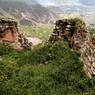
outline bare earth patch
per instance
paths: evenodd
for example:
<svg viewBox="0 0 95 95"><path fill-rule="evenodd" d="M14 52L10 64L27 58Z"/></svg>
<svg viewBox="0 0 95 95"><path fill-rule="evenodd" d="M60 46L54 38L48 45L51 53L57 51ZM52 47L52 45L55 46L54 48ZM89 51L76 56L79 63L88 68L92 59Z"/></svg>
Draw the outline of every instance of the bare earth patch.
<svg viewBox="0 0 95 95"><path fill-rule="evenodd" d="M27 37L27 38L30 43L31 41L33 45L37 45L43 42L42 41L42 40L36 37Z"/></svg>

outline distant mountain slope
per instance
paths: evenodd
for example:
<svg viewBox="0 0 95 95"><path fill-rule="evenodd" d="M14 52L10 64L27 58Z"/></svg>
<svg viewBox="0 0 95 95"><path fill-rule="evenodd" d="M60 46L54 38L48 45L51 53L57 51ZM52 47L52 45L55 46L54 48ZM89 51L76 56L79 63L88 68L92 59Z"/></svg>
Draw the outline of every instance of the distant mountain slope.
<svg viewBox="0 0 95 95"><path fill-rule="evenodd" d="M24 19L25 20L32 21L30 22L37 23L53 23L57 18L56 14L51 11L48 9L44 7L43 7L39 4L33 0L31 0L31 3L30 4L25 2L26 1L21 2L23 1L20 2L20 1L4 0L5 1L0 1L0 8L3 10L5 10L3 11L1 11L0 10L1 14L4 14L2 15L6 16L4 13L4 11L6 11L6 13L7 13L13 16L19 20L19 21Z"/></svg>
<svg viewBox="0 0 95 95"><path fill-rule="evenodd" d="M64 9L58 6L47 6L45 7L57 14L62 13L64 13Z"/></svg>
<svg viewBox="0 0 95 95"><path fill-rule="evenodd" d="M0 16L13 17L11 15L1 8L0 9Z"/></svg>

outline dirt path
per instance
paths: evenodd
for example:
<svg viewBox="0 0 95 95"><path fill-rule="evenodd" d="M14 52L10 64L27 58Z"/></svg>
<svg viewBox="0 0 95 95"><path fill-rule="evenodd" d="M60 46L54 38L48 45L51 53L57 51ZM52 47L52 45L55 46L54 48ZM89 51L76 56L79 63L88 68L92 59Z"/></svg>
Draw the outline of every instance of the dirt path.
<svg viewBox="0 0 95 95"><path fill-rule="evenodd" d="M28 42L32 42L33 45L37 45L43 42L42 41L42 40L36 37L28 37L26 38L30 41Z"/></svg>

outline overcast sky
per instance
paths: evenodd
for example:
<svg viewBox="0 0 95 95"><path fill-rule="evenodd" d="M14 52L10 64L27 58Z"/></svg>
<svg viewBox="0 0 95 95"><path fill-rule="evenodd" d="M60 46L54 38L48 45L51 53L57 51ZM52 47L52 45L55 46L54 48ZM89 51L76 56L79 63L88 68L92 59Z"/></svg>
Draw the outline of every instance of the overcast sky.
<svg viewBox="0 0 95 95"><path fill-rule="evenodd" d="M88 6L95 5L95 0L35 0L38 2L43 5L85 5L87 6L90 5Z"/></svg>
<svg viewBox="0 0 95 95"><path fill-rule="evenodd" d="M25 2L31 4L36 2L34 1L36 1L41 4L45 6L49 6L47 5L53 6L58 5L56 6L65 5L80 5L91 6L95 6L95 0L1 0L4 1L18 1Z"/></svg>
<svg viewBox="0 0 95 95"><path fill-rule="evenodd" d="M38 2L43 5L73 5L71 4L75 5L79 5L80 4L79 0L35 0Z"/></svg>

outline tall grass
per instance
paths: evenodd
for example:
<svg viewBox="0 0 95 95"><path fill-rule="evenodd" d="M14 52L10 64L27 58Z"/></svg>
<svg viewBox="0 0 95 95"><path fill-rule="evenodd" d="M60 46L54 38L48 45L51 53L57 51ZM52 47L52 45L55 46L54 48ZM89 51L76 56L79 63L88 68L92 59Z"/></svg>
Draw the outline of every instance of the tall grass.
<svg viewBox="0 0 95 95"><path fill-rule="evenodd" d="M80 56L77 52L70 50L67 43L59 42L57 42L53 44L46 44L42 46L39 46L39 48L36 48L32 50L22 51L23 52L18 52L10 48L7 47L6 46L4 50L2 45L2 47L0 47L0 55L2 59L1 61L0 59L0 95L94 95L95 93L94 88L95 90L95 84L94 77L91 81L86 78L82 68L83 68L83 64L80 62L79 57Z"/></svg>

